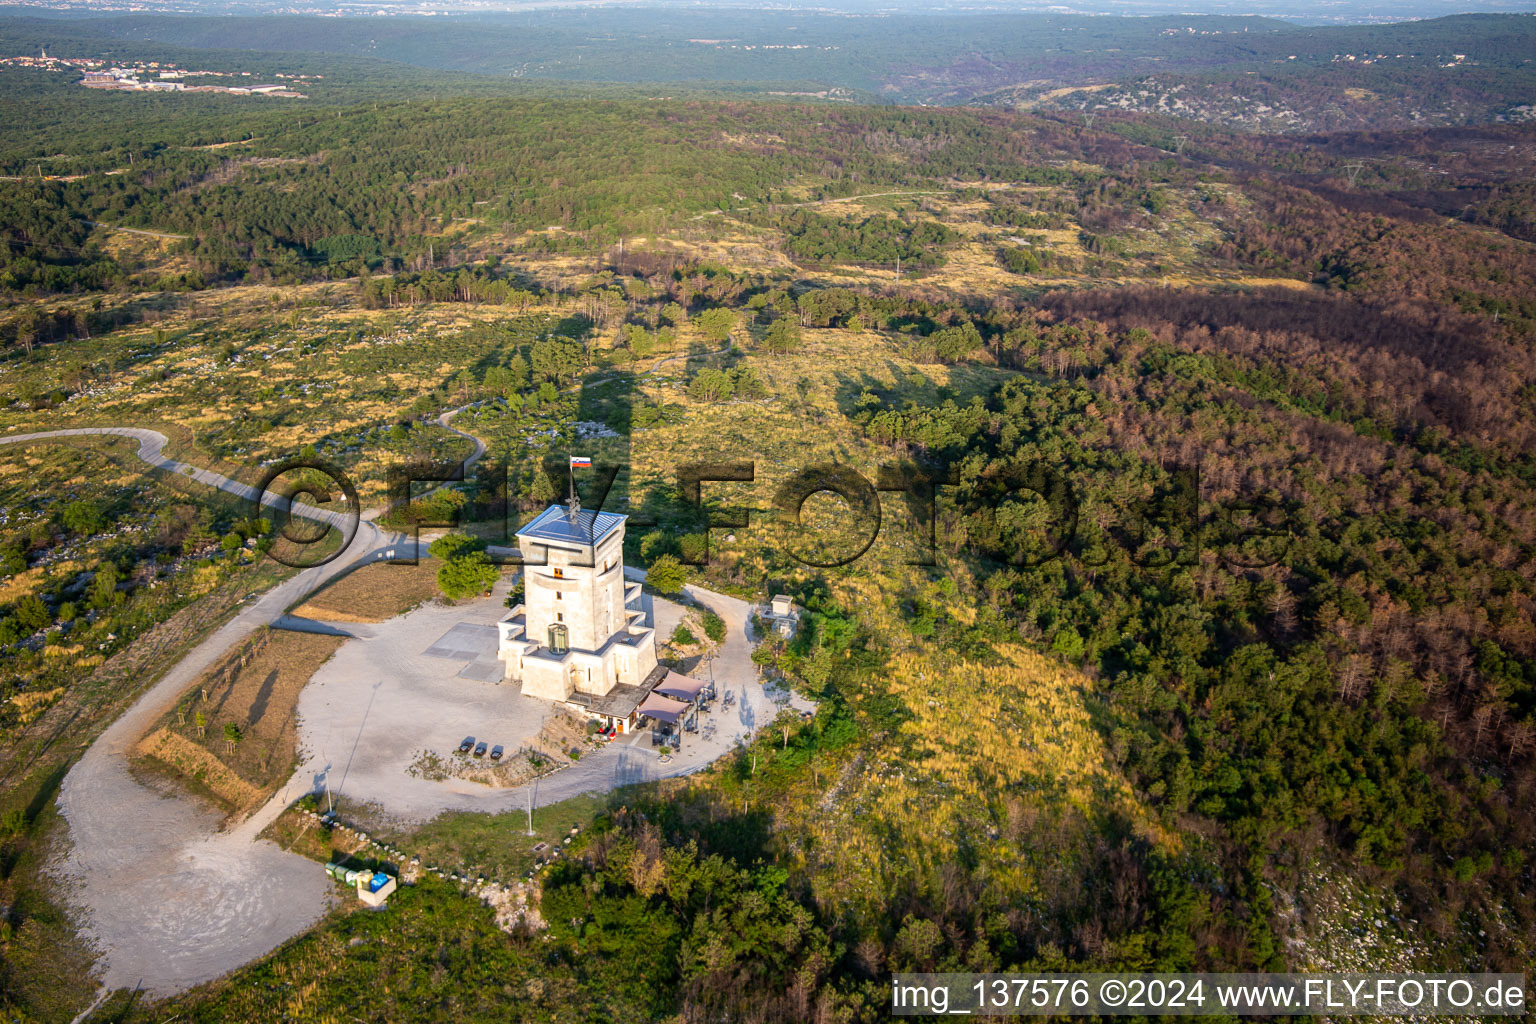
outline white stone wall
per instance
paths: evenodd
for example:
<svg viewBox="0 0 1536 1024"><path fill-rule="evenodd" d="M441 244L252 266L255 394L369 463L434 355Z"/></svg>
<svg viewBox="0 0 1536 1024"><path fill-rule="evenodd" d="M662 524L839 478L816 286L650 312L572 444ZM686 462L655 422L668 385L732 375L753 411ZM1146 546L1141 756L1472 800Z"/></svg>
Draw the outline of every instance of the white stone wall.
<svg viewBox="0 0 1536 1024"><path fill-rule="evenodd" d="M587 549L578 550L550 545L547 549L546 565L527 566L524 570L528 641L547 645L550 626L557 623L567 626L569 647L576 650L596 651L625 625L622 547L624 530L621 526L605 537L594 555Z"/></svg>
<svg viewBox="0 0 1536 1024"><path fill-rule="evenodd" d="M622 523L593 549L529 543L522 548L531 556L538 551L545 564L524 567L523 636L514 639L516 613L502 624L500 654L506 663L506 680L520 683L524 694L556 701L566 701L575 690L595 695L607 694L618 684L639 685L657 664L653 632L636 630L642 641L634 644L623 642L630 635L622 550L624 531ZM569 652L559 660L548 656L550 626L565 625Z"/></svg>

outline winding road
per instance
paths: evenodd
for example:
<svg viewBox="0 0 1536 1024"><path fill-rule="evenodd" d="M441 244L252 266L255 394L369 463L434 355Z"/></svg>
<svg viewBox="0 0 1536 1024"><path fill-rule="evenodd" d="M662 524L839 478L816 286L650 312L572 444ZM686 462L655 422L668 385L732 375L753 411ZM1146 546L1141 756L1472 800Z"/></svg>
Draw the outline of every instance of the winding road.
<svg viewBox="0 0 1536 1024"><path fill-rule="evenodd" d="M286 610L335 577L362 564L405 554L412 542L403 535L382 530L365 515L343 555L326 564L301 571L249 603L187 655L101 734L66 775L58 799L69 828L70 850L56 872L66 886L86 936L100 952L102 993L136 986L153 995L170 994L226 974L308 929L327 908L334 887L313 863L256 836L293 801L315 787L307 764L255 814L229 831L218 831L219 815L193 801L165 796L137 782L128 772L131 750L162 714L210 665L256 630L284 619ZM724 618L729 632L714 664L714 676L722 691L736 689L742 699L724 733L712 742L697 742L676 762L664 767L649 748L616 744L534 784L534 803L543 806L583 793L697 770L771 719L776 710L758 685L751 661L751 607L743 600L690 587L690 596ZM139 441L138 456L148 465L252 501L259 496L252 486L164 455L168 439L155 430L128 427L92 427L0 436L0 446L96 435L122 436ZM443 809L492 811L523 806L529 794L520 788L470 796L427 796L398 810L435 813ZM346 529L340 513L294 504L291 514ZM482 441L450 425L462 408L441 414L439 424L476 444L466 466L485 453ZM682 610L667 602L650 612L669 631ZM358 795L389 805L390 793ZM281 500L265 494L264 505L277 506Z"/></svg>
<svg viewBox="0 0 1536 1024"><path fill-rule="evenodd" d="M62 782L59 802L69 826L70 851L58 870L82 916L84 934L102 954L104 991L140 985L151 994L167 994L222 975L308 928L326 908L331 887L310 861L253 838L261 828L254 818L232 832L217 833L218 815L187 800L167 798L135 781L128 772L128 755L161 714L221 655L334 577L362 563L389 557L407 541L363 520L345 553L326 564L301 571L248 604L180 661L87 749ZM258 492L247 484L164 456L168 439L157 431L127 427L71 429L0 437L0 446L92 435L113 435L137 439L139 457L151 466L255 502ZM293 515L341 526L339 513L296 504ZM277 507L280 499L268 494L263 504Z"/></svg>

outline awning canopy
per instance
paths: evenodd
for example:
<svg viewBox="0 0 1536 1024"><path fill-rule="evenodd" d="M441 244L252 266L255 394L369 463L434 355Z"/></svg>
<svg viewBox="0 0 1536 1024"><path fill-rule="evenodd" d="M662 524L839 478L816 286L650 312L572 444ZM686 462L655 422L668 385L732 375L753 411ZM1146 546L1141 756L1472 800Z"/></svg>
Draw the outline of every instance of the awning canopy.
<svg viewBox="0 0 1536 1024"><path fill-rule="evenodd" d="M696 699L702 691L708 688L708 683L696 680L670 670L664 680L656 687L654 692L668 696L681 701L690 702Z"/></svg>
<svg viewBox="0 0 1536 1024"><path fill-rule="evenodd" d="M641 714L660 721L671 723L675 723L689 707L687 703L652 693L640 704L637 710Z"/></svg>

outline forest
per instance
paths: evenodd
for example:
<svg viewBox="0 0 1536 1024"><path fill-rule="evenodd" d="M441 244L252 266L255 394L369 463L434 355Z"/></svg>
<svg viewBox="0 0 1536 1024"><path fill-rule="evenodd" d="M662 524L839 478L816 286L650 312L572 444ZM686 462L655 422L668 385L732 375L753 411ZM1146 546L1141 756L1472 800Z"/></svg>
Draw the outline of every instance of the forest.
<svg viewBox="0 0 1536 1024"><path fill-rule="evenodd" d="M362 53L348 18L286 55L269 21L238 50L192 50L269 69L340 57L335 81L304 107L233 106L202 95L94 94L41 72L0 67L0 433L131 422L166 432L178 457L242 479L294 451L344 465L384 523L529 514L559 495L544 468L574 446L625 466L612 499L636 515L626 560L734 596L792 595L805 614L792 638L761 631L752 661L817 704L811 716L783 715L703 772L613 792L534 876L544 926L507 928L458 886L425 876L378 914L346 907L234 974L164 999L114 992L88 1020L593 1020L851 1022L885 1019L892 971L1412 969L1526 971L1536 953L1536 297L1530 294L1536 128L1500 118L1525 79L1525 27L1477 17L1458 25L1481 62L1423 124L1373 124L1346 106L1331 130L1258 130L1131 105L1095 115L1067 105L896 106L759 94L782 73L814 83L845 55L771 51L752 89L720 53L689 66L695 90L573 89L482 78L499 34L459 52L463 23L416 35L383 18L384 62ZM142 474L127 439L0 448L0 1008L20 1020L68 1020L88 1006L86 951L43 864L65 833L53 800L79 746L124 707L163 663L288 572L268 558L273 522L173 474ZM932 558L881 547L844 565L807 565L777 526L776 489L795 466L824 460L866 475L900 465L935 483L933 495L880 493L891 518L932 511ZM1268 68L1255 96L1312 104L1316 92L1397 80L1436 98L1431 68L1332 69L1330 54L1359 45L1437 53L1447 25L1306 28L1223 18L1250 38L1177 42L1205 89L1295 52L1312 76ZM238 19L120 17L59 25L5 18L6 38L86 49L234 46ZM934 75L991 19L945 20L909 55L863 18L837 29L915 79L895 97L967 95L981 86ZM1129 82L1155 28L1060 17L1045 24L1084 33L1083 49L1003 39L1066 74L1108 44L1097 85ZM388 494L391 466L462 459L479 437L511 497L468 483L416 501ZM751 524L711 532L672 469L724 454L755 462L758 476L705 508L751 514ZM464 828L495 849L523 842L516 814L450 816L403 835ZM584 16L552 11L537 26L575 52ZM481 593L496 571L479 559L445 589ZM666 49L678 27L663 18L643 45ZM771 18L708 15L766 32Z"/></svg>

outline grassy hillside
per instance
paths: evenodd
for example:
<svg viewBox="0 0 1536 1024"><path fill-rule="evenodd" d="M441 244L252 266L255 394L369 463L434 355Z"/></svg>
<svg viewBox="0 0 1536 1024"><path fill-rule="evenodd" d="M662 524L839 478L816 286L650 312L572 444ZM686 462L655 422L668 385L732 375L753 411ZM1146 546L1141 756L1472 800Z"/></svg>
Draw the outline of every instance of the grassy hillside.
<svg viewBox="0 0 1536 1024"><path fill-rule="evenodd" d="M249 478L263 462L309 451L342 464L376 507L393 464L461 459L470 445L437 422L451 408L511 481L510 508L475 480L442 497L488 530L555 497L542 465L579 449L623 468L609 505L631 512L630 560L679 556L706 585L754 597L791 592L808 614L798 637L763 644L757 663L819 702L814 718L783 717L705 773L565 809L589 827L534 878L547 931L506 933L475 900L433 881L404 893L387 916L346 912L232 977L159 1004L115 996L98 1020L244 1020L279 993L290 1017L441 1020L521 1011L532 1019L880 1020L891 970L1345 968L1359 963L1351 929L1396 967L1522 970L1533 954L1531 833L1536 725L1536 473L1529 201L1536 146L1522 124L1288 135L1228 131L1161 114L949 109L634 96L454 96L235 108L27 80L66 106L53 122L6 98L0 207L9 242L0 267L0 433L111 423L163 429L182 458ZM89 733L200 629L278 576L260 557L271 525L172 479L140 480L126 448L0 447L0 740L18 783L4 805L5 962L70 964L80 955L38 869L52 831L52 788ZM465 858L507 844L500 868L527 870L514 820L452 818L397 838ZM787 501L800 470L828 462L879 483L881 468L927 474L936 492L884 482L876 531L868 492ZM679 462L752 460L753 480L708 485L710 508L750 513L749 524L711 531L677 493ZM279 724L244 748L171 717L165 727L266 786L285 739ZM89 1002L83 987L0 973L6 1009L62 1020ZM258 700L237 672L223 697Z"/></svg>

